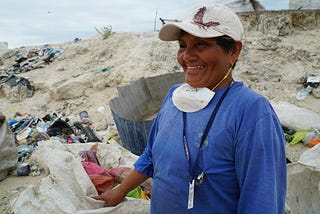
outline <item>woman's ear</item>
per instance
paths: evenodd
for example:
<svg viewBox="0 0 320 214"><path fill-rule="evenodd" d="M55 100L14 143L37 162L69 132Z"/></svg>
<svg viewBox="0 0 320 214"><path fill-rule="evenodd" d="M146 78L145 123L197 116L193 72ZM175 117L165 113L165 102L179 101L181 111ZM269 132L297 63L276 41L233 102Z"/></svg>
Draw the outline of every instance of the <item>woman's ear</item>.
<svg viewBox="0 0 320 214"><path fill-rule="evenodd" d="M233 51L231 57L232 55L231 60L232 60L231 64L234 64L237 60L239 56L242 49L242 42L238 41L236 41L235 45L235 49Z"/></svg>

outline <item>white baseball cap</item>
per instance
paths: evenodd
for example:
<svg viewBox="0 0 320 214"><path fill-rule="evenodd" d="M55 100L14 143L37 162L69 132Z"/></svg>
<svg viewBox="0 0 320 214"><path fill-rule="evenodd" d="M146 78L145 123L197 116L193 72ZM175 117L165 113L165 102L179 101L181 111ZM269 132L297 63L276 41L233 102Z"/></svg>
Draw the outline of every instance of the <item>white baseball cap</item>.
<svg viewBox="0 0 320 214"><path fill-rule="evenodd" d="M159 33L159 38L164 41L171 41L178 40L180 31L182 30L188 33L197 37L204 38L208 38L217 37L221 36L226 35L232 38L236 41L241 41L243 33L243 28L241 22L239 18L234 11L226 6L218 4L207 3L192 7L182 21L171 21L163 25Z"/></svg>

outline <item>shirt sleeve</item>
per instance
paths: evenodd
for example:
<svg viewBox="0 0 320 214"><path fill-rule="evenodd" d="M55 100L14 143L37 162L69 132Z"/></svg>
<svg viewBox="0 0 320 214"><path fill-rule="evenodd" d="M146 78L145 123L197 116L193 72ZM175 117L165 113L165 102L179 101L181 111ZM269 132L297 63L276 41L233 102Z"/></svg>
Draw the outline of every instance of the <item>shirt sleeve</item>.
<svg viewBox="0 0 320 214"><path fill-rule="evenodd" d="M239 214L257 213L261 214L278 213L284 213L286 192L286 170L285 141L282 129L278 119L272 109L266 114L255 122L250 129L243 132L236 145L235 160L236 175L238 180L240 191L238 211Z"/></svg>

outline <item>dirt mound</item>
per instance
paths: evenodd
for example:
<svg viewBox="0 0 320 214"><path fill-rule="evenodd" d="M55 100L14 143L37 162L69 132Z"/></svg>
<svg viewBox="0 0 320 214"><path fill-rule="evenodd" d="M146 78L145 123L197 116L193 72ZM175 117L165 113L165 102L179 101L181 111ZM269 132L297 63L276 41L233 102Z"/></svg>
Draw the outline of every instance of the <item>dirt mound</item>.
<svg viewBox="0 0 320 214"><path fill-rule="evenodd" d="M157 33L113 33L105 40L99 35L85 40L49 45L63 51L54 61L43 68L36 69L18 74L18 76L27 78L35 87L35 93L32 97L12 100L0 91L1 109L9 119L16 111L32 113L44 106L45 112L59 112L68 115L76 115L82 110L87 110L94 121L94 125L98 130L105 129L107 125L113 123L108 104L109 100L116 96L116 86L125 85L141 77L153 76L170 72L181 71L175 59L177 43L173 42L169 43L160 41L157 37ZM271 11L255 13L250 12L239 13L245 28L244 47L238 63L234 72L234 77L270 99L275 101L284 100L320 113L316 104L320 101L312 96L303 101L296 101L295 94L302 84L297 84L297 80L309 73L319 73L320 68L319 49L320 44L315 42L319 36L319 10L311 11ZM4 65L1 67L11 67L16 56L12 54L12 58L2 59ZM10 51L34 48L35 47L26 47Z"/></svg>

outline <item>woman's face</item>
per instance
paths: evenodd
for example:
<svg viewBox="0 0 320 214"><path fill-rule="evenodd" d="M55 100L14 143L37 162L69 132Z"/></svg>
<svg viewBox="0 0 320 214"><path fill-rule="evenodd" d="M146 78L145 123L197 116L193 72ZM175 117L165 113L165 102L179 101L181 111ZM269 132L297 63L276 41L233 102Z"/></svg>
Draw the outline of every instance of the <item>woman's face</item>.
<svg viewBox="0 0 320 214"><path fill-rule="evenodd" d="M190 85L197 88L204 87L212 88L224 77L228 70L234 63L238 57L241 49L241 42L236 42L237 46L236 51L231 51L227 52L220 46L216 42L215 38L199 38L187 33L182 33L179 39L179 49L177 53L177 60L182 67L185 74L185 81ZM223 82L218 88L226 86L230 83L232 77L230 74L226 81Z"/></svg>

